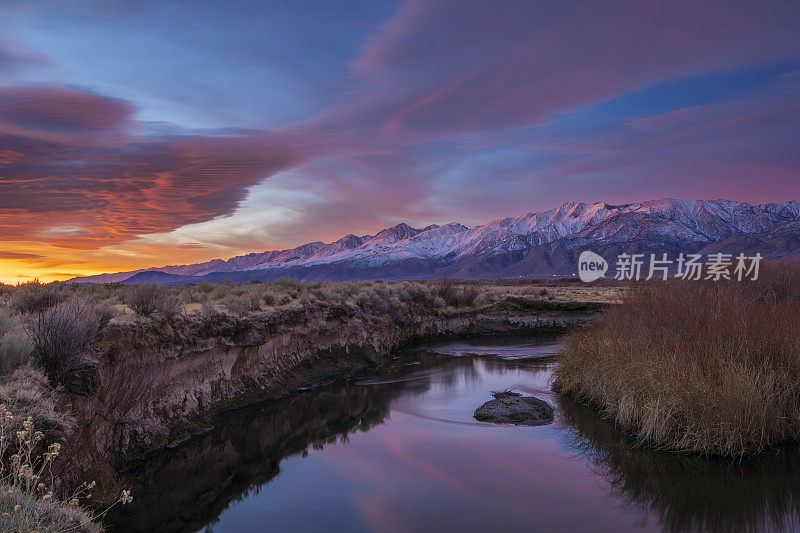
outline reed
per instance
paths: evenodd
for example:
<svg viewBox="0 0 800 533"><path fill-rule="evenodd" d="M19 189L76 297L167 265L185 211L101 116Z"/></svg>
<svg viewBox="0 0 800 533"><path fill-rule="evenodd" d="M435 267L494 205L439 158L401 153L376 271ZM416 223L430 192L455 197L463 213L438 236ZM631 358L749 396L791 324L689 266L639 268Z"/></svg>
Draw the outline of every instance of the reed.
<svg viewBox="0 0 800 533"><path fill-rule="evenodd" d="M800 266L793 264L766 264L757 281L691 281L673 280L648 284L624 294L621 305L607 307L598 324L570 335L556 371L555 389L600 406L606 414L642 442L659 448L731 456L755 453L780 442L800 440Z"/></svg>

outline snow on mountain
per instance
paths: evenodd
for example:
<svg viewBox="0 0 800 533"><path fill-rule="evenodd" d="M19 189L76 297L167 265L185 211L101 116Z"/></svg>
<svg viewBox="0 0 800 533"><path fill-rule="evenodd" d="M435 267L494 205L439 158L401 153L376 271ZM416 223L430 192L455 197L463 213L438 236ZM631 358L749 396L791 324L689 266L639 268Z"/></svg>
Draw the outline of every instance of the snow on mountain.
<svg viewBox="0 0 800 533"><path fill-rule="evenodd" d="M700 201L663 199L622 205L567 202L556 208L493 221L471 228L455 223L418 229L402 223L385 229L372 236L348 235L332 243L312 242L293 249L270 251L192 265L173 266L74 279L81 282L117 281L151 272L215 279L225 273L258 272L257 278L272 279L284 273L307 279L390 279L440 276L452 273L475 277L486 276L546 275L572 272L574 258L582 249L617 250L631 249L675 252L722 248L746 252L756 249L769 257L773 251L776 258L800 258L800 251L792 248L800 239L800 201L754 205L726 200Z"/></svg>

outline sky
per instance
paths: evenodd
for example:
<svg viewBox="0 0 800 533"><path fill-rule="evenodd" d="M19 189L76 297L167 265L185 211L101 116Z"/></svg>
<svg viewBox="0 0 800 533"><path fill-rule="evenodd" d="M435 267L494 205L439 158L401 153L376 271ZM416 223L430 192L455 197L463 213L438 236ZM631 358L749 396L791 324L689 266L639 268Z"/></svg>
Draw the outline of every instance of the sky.
<svg viewBox="0 0 800 533"><path fill-rule="evenodd" d="M566 201L625 203L659 198L728 199L760 204L800 199L800 2L760 0L579 1L452 0L220 1L0 0L0 281L52 280L153 266L190 263L318 241L329 242L349 233L369 234L403 221L416 227L457 222L470 226L554 207Z"/></svg>

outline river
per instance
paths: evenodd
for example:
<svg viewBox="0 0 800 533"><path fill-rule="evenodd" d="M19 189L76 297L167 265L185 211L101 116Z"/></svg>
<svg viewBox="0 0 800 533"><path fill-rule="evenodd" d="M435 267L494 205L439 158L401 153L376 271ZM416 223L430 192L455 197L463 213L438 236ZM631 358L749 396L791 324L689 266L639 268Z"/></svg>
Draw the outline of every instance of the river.
<svg viewBox="0 0 800 533"><path fill-rule="evenodd" d="M108 531L212 532L287 531L746 531L797 530L800 522L800 456L795 450L779 449L739 462L652 451L635 446L593 409L552 393L550 386L559 344L555 338L483 338L425 345L403 350L390 368L218 416L213 431L141 464L133 478L134 503L108 518ZM512 390L545 400L557 409L554 424L535 427L517 427L475 422L474 408L491 399L491 391Z"/></svg>

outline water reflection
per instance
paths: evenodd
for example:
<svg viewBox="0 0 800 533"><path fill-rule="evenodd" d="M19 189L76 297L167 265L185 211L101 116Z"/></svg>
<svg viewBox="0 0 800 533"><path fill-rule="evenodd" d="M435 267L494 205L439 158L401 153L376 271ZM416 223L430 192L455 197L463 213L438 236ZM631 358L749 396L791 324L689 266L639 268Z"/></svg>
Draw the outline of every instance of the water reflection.
<svg viewBox="0 0 800 533"><path fill-rule="evenodd" d="M279 474L281 460L337 441L345 442L351 433L368 430L384 422L388 415L387 402L393 391L389 388L330 386L264 405L227 413L218 420L213 431L179 448L165 451L137 468L133 486L134 502L108 517L109 531L152 532L194 532L212 522L232 502L245 498Z"/></svg>
<svg viewBox="0 0 800 533"><path fill-rule="evenodd" d="M757 456L738 460L703 458L692 455L655 451L635 446L612 424L600 417L596 410L562 396L558 401L565 441L574 449L590 459L598 474L606 479L615 493L622 497L632 512L654 513L665 532L693 531L724 532L765 531L797 531L800 527L800 456L796 448L776 449Z"/></svg>
<svg viewBox="0 0 800 533"><path fill-rule="evenodd" d="M109 531L121 531L275 531L321 529L335 531L416 530L592 530L742 531L797 529L800 497L799 455L786 449L743 461L710 460L631 447L623 435L591 409L550 392L550 374L557 345L552 340L528 339L479 340L433 345L404 352L392 366L379 372L221 416L211 433L138 466L134 473L134 503L109 518ZM475 407L490 398L489 391L508 388L538 396L557 407L556 424L534 428L498 426L476 422L471 416Z"/></svg>

